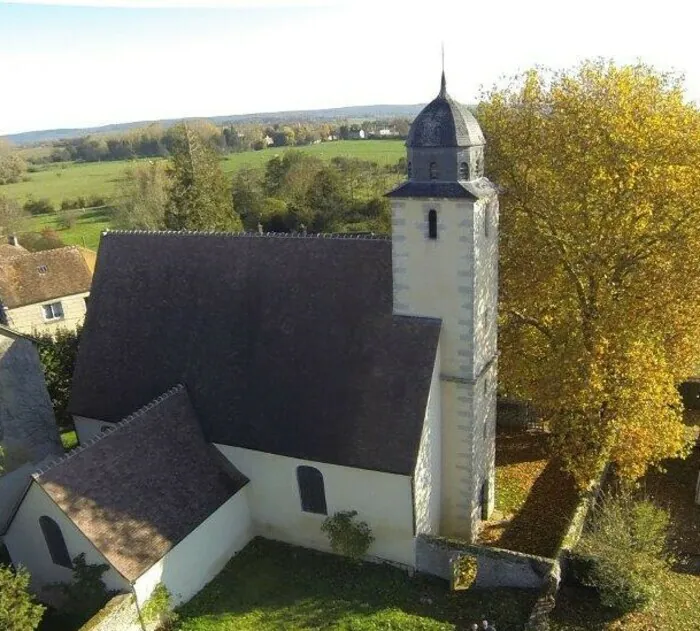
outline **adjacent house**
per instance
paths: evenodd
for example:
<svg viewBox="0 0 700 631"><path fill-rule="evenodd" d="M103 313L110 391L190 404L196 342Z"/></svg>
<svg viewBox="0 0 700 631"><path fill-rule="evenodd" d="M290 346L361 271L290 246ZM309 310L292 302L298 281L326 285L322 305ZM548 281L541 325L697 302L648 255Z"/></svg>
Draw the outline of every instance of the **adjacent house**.
<svg viewBox="0 0 700 631"><path fill-rule="evenodd" d="M407 143L409 179L388 194L392 205L392 237L108 231L102 238L91 296L74 373L70 407L82 447L36 472L4 538L13 561L30 569L34 588L69 577L72 558L80 553L109 565L108 587L133 592L142 604L161 580L180 603L191 597L255 534L326 551L330 544L321 529L325 517L342 510L355 510L373 531L369 556L415 569L417 536L426 532L474 540L481 520L488 518L494 502L498 208L496 189L483 175L484 136L472 114L448 95L443 74L440 93L414 121Z"/></svg>
<svg viewBox="0 0 700 631"><path fill-rule="evenodd" d="M76 246L72 246L36 252L29 252L8 243L0 254L0 321L15 330L30 334L35 333L54 332L59 328L74 328L83 322L87 306L95 260L95 253Z"/></svg>
<svg viewBox="0 0 700 631"><path fill-rule="evenodd" d="M34 340L22 334L0 325L0 446L3 452L0 461L0 538L3 533L10 517L30 482L30 475L38 464L61 456L63 451L49 395L47 391L42 368Z"/></svg>

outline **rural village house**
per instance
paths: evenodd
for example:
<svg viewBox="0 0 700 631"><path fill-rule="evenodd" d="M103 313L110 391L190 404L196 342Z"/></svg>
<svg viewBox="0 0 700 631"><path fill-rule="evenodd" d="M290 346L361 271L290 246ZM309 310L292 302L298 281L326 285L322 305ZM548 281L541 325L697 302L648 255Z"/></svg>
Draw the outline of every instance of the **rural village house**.
<svg viewBox="0 0 700 631"><path fill-rule="evenodd" d="M320 528L327 514L354 509L373 531L372 557L415 568L417 535L425 532L474 539L480 520L489 516L494 500L498 206L495 188L483 175L484 136L472 114L448 96L443 75L440 93L414 120L407 142L408 180L389 194L392 204L392 238L155 232L111 232L104 234L74 376L71 409L82 446L57 462L38 470L4 538L13 561L29 568L35 589L70 576L71 558L84 551L88 561L108 563L107 587L133 592L142 604L160 580L181 602L193 596L254 534L326 551L329 543Z"/></svg>
<svg viewBox="0 0 700 631"><path fill-rule="evenodd" d="M46 386L38 353L33 340L24 335L0 325L0 445L3 451L0 474L0 537L4 532L7 524L30 481L30 476L37 466L61 456L63 452L50 398Z"/></svg>
<svg viewBox="0 0 700 631"><path fill-rule="evenodd" d="M18 331L30 334L35 333L54 332L59 328L75 328L82 323L85 315L95 261L95 253L80 247L72 246L30 253L16 243L15 237L10 237L10 242L0 248L0 323L5 324Z"/></svg>

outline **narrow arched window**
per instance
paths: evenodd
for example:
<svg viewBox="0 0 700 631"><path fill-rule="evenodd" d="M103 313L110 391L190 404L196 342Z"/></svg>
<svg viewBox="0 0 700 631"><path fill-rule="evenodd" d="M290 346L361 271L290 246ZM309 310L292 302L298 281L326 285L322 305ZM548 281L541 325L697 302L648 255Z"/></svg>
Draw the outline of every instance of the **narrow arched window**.
<svg viewBox="0 0 700 631"><path fill-rule="evenodd" d="M429 167L429 179L434 180L438 178L438 174L437 163L435 162L430 162Z"/></svg>
<svg viewBox="0 0 700 631"><path fill-rule="evenodd" d="M428 215L428 239L437 239L437 214L436 210L430 209Z"/></svg>
<svg viewBox="0 0 700 631"><path fill-rule="evenodd" d="M459 172L459 179L462 180L469 180L469 167L467 162L462 162L460 163Z"/></svg>
<svg viewBox="0 0 700 631"><path fill-rule="evenodd" d="M484 233L487 238L489 235L489 227L491 219L490 218L490 204L486 204L484 208Z"/></svg>
<svg viewBox="0 0 700 631"><path fill-rule="evenodd" d="M43 516L38 520L53 563L68 568L72 568L73 566L63 535L59 526L54 520L47 516Z"/></svg>
<svg viewBox="0 0 700 631"><path fill-rule="evenodd" d="M323 476L319 470L313 467L305 466L299 466L297 469L297 475L302 511L307 512L327 515L327 509L324 484Z"/></svg>
<svg viewBox="0 0 700 631"><path fill-rule="evenodd" d="M407 164L407 177L410 178L412 177L412 163L410 160Z"/></svg>

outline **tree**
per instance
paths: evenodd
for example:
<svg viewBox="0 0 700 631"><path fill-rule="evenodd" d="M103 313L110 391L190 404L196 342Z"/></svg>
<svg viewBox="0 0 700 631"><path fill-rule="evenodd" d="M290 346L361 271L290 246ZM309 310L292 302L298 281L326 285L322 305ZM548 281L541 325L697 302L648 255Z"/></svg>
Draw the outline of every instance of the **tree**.
<svg viewBox="0 0 700 631"><path fill-rule="evenodd" d="M76 330L60 329L53 335L46 333L39 334L35 336L39 343L38 349L49 394L51 398L57 423L61 431L72 429L73 425L72 417L68 410L72 379L80 338L80 327Z"/></svg>
<svg viewBox="0 0 700 631"><path fill-rule="evenodd" d="M120 183L117 193L118 200L116 206L114 220L115 226L127 229L154 230L161 229L165 226L165 215L168 202L168 184L166 171L163 162L151 161L137 165L127 170L124 178Z"/></svg>
<svg viewBox="0 0 700 631"><path fill-rule="evenodd" d="M533 401L552 429L552 445L581 485L608 459L616 463L623 479L634 480L663 459L684 454L688 446L676 384L694 373L700 354L700 239L700 115L696 107L684 101L681 80L643 65L618 67L606 62L586 62L577 69L548 75L539 70L530 71L505 88L490 91L477 112L487 138L487 173L501 188L501 374L503 390Z"/></svg>
<svg viewBox="0 0 700 631"><path fill-rule="evenodd" d="M6 631L33 631L38 627L44 611L44 607L36 603L28 591L29 581L29 574L23 568L16 572L12 568L0 565L0 628Z"/></svg>
<svg viewBox="0 0 700 631"><path fill-rule="evenodd" d="M0 185L19 182L22 178L27 169L26 162L17 153L10 153L4 154L0 153Z"/></svg>
<svg viewBox="0 0 700 631"><path fill-rule="evenodd" d="M0 194L0 234L12 235L21 232L27 220L27 212L14 200Z"/></svg>
<svg viewBox="0 0 700 631"><path fill-rule="evenodd" d="M242 229L240 218L234 211L227 182L220 166L217 153L208 146L188 124L180 124L173 133L174 142L171 151L172 155L168 169L169 183L168 193L169 199L165 214L165 227L175 230L212 230L235 231Z"/></svg>

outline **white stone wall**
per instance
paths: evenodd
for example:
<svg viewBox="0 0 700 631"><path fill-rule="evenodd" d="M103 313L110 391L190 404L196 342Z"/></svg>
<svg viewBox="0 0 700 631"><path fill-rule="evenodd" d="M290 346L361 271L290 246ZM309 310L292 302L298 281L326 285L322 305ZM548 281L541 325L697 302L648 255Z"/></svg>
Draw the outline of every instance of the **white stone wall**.
<svg viewBox="0 0 700 631"><path fill-rule="evenodd" d="M442 320L440 343L441 352L442 476L441 533L471 540L475 537L481 512L481 491L483 480L492 478L494 453L497 329L498 259L498 207L496 198L473 201L408 199L392 201L392 251L394 278L394 313L437 317ZM437 239L428 239L428 214L431 209L437 211Z"/></svg>
<svg viewBox="0 0 700 631"><path fill-rule="evenodd" d="M58 524L62 532L70 557L74 558L81 553L85 553L87 563L92 564L108 563L105 558L86 538L40 487L37 483L33 482L12 521L4 539L14 565L22 565L27 568L31 576L31 589L37 594L44 585L55 582L69 582L73 579L71 569L54 564L52 560L39 523L39 517L48 516ZM108 589L125 592L130 590L130 583L111 567L102 577Z"/></svg>
<svg viewBox="0 0 700 631"><path fill-rule="evenodd" d="M438 349L435 362L419 451L414 477L414 493L416 529L416 533L436 534L440 533L441 501L441 401L440 376L440 354Z"/></svg>
<svg viewBox="0 0 700 631"><path fill-rule="evenodd" d="M140 608L147 601L156 585L161 581L167 588L173 597L173 604L180 604L189 600L220 572L233 555L242 549L253 536L252 524L248 502L248 487L246 486L219 508L205 521L134 582L134 591Z"/></svg>
<svg viewBox="0 0 700 631"><path fill-rule="evenodd" d="M111 427L115 424L108 422L76 415L73 415L74 423L79 442L83 445L100 435L107 427Z"/></svg>
<svg viewBox="0 0 700 631"><path fill-rule="evenodd" d="M86 311L85 298L89 296L89 292L85 292L53 299L42 302L6 310L6 316L8 320L8 326L20 332L28 334L49 332L54 333L60 328L74 329L83 322ZM46 321L42 305L61 301L64 317L60 319Z"/></svg>
<svg viewBox="0 0 700 631"><path fill-rule="evenodd" d="M250 481L247 487L249 503L255 534L268 538L323 551L330 551L328 539L319 529L326 515L302 512L296 472L297 467L303 465L317 468L323 474L328 515L343 510L357 510L359 519L368 523L375 538L368 555L413 567L415 562L413 502L411 484L411 477L308 461L241 448L216 444L220 450Z"/></svg>

